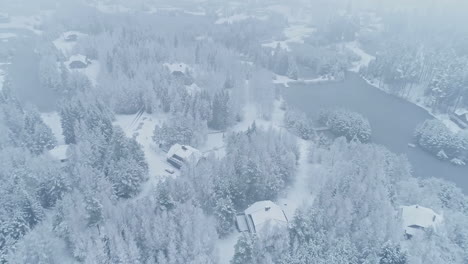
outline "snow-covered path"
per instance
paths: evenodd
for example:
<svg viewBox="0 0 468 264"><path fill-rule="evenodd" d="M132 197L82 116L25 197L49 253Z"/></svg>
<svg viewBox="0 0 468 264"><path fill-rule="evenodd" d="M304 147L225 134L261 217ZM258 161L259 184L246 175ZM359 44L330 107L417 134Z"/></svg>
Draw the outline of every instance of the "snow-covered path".
<svg viewBox="0 0 468 264"><path fill-rule="evenodd" d="M353 41L345 44L345 47L354 52L357 56L361 57L359 61L353 63L353 65L349 70L353 72L359 72L360 68L364 66L368 66L371 61L375 59L375 57L362 50L358 42L357 41Z"/></svg>
<svg viewBox="0 0 468 264"><path fill-rule="evenodd" d="M300 157L298 163L297 172L295 181L292 186L288 188L286 193L285 198L279 199L278 203L279 202L287 216L291 221L297 208L302 205L309 204L313 202L313 196L311 192L311 176L313 172L313 165L309 161L309 154L310 142L302 139L298 139L298 143L300 152Z"/></svg>

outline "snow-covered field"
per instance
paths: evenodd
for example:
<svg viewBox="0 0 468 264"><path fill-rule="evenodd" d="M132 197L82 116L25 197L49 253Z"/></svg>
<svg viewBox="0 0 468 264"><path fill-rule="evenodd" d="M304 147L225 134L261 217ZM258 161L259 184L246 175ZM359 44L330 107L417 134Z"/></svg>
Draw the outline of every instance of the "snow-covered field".
<svg viewBox="0 0 468 264"><path fill-rule="evenodd" d="M286 28L283 33L286 39L278 41L274 41L267 43L262 44L262 46L271 48L275 49L278 45L283 49L284 49L288 51L291 51L290 44L294 43L303 44L306 38L316 31L316 29L303 24L299 24L295 25L292 25Z"/></svg>
<svg viewBox="0 0 468 264"><path fill-rule="evenodd" d="M46 125L47 125L51 128L52 132L57 140L58 145L62 145L65 144L65 140L63 134L63 130L61 126L60 117L58 113L56 112L51 112L47 113L41 113L41 116Z"/></svg>
<svg viewBox="0 0 468 264"><path fill-rule="evenodd" d="M280 75L275 75L275 79L274 77L273 82L275 84L280 84L286 87L289 87L289 84L297 83L310 84L320 83L325 82L333 81L336 80L332 77L324 76L320 76L316 78L312 79L304 79L300 78L297 80L292 79L286 76Z"/></svg>
<svg viewBox="0 0 468 264"><path fill-rule="evenodd" d="M17 35L13 33L0 33L0 40L6 40L4 39L8 40L8 39L17 37Z"/></svg>
<svg viewBox="0 0 468 264"><path fill-rule="evenodd" d="M0 91L2 90L4 81L5 81L5 73L1 68L0 71Z"/></svg>
<svg viewBox="0 0 468 264"><path fill-rule="evenodd" d="M251 16L249 16L245 14L237 14L230 16L226 17L222 17L215 21L215 24L226 24L224 23L232 24L236 22L242 21L247 19Z"/></svg>
<svg viewBox="0 0 468 264"><path fill-rule="evenodd" d="M86 36L86 34L76 31L68 31L63 33L60 37L53 41L53 43L57 49L61 51L63 55L67 57L72 55L71 53L76 45L76 41L67 41L66 38L72 35L76 35L78 39L84 36Z"/></svg>
<svg viewBox="0 0 468 264"><path fill-rule="evenodd" d="M375 59L375 57L369 54L362 50L358 42L356 41L352 41L354 42L349 42L345 44L346 47L360 57L360 61L354 62L352 68L348 69L353 72L359 72L360 68L364 66L366 66L367 67L371 61Z"/></svg>
<svg viewBox="0 0 468 264"><path fill-rule="evenodd" d="M0 29L24 29L29 30L39 35L42 34L42 31L37 29L37 27L41 24L42 20L39 16L33 16L29 17L23 16L12 16L11 18L10 16L10 21L6 23L0 23Z"/></svg>
<svg viewBox="0 0 468 264"><path fill-rule="evenodd" d="M190 66L185 63L179 62L175 62L177 63L164 63L163 65L168 68L171 73L179 71L180 72L184 73L187 71L191 71L193 70Z"/></svg>

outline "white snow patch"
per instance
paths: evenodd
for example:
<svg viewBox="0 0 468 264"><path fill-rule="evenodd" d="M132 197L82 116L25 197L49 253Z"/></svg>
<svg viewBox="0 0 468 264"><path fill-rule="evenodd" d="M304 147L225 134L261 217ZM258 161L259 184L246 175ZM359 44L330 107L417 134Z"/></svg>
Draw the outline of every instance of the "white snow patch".
<svg viewBox="0 0 468 264"><path fill-rule="evenodd" d="M5 80L5 75L3 71L3 70L0 69L0 92L3 88L3 84Z"/></svg>
<svg viewBox="0 0 468 264"><path fill-rule="evenodd" d="M142 146L149 169L149 180L145 185L139 197L142 197L146 195L157 185L159 181L167 177L177 176L178 170L175 170L175 174L170 174L165 170L169 168L172 169L172 166L166 162L166 153L157 147L152 138L154 129L156 124L160 124L168 118L163 115L151 115L144 112L141 116L137 115L117 115L114 124L120 126L128 137L134 137L138 143Z"/></svg>
<svg viewBox="0 0 468 264"><path fill-rule="evenodd" d="M354 72L359 72L359 71L363 66L367 67L371 61L375 59L375 57L367 53L363 50L361 49L359 43L356 41L352 41L354 42L349 42L345 44L346 47L360 57L360 61L354 62L352 68L348 70Z"/></svg>
<svg viewBox="0 0 468 264"><path fill-rule="evenodd" d="M63 130L61 126L61 122L59 114L56 112L51 112L47 113L41 113L41 116L46 125L50 127L52 131L52 132L57 140L58 144L61 145L65 144L65 139L63 135Z"/></svg>
<svg viewBox="0 0 468 264"><path fill-rule="evenodd" d="M326 82L333 81L336 79L332 76L320 76L316 78L312 79L303 79L301 78L297 80L292 79L286 76L280 75L275 75L275 79L274 77L273 82L275 84L280 84L286 86L284 87L289 87L289 84L297 83L310 84L321 83Z"/></svg>
<svg viewBox="0 0 468 264"><path fill-rule="evenodd" d="M300 156L298 163L296 177L293 185L288 188L286 196L279 201L288 219L292 220L295 214L295 211L301 206L313 204L314 196L311 191L310 182L310 176L313 175L312 171L320 165L315 165L309 162L309 154L310 142L299 138L297 138L299 146Z"/></svg>
<svg viewBox="0 0 468 264"><path fill-rule="evenodd" d="M298 24L296 25L292 25L286 28L283 33L285 35L286 39L287 40L277 41L273 41L269 43L265 43L261 46L268 47L275 49L278 45L283 49L288 50L286 51L291 51L291 47L287 44L296 43L302 44L305 42L305 38L309 36L316 31L316 29L302 24Z"/></svg>
<svg viewBox="0 0 468 264"><path fill-rule="evenodd" d="M9 22L5 23L0 23L0 29L24 29L29 30L39 35L42 34L42 31L37 29L37 27L41 24L42 20L39 16L11 16Z"/></svg>
<svg viewBox="0 0 468 264"><path fill-rule="evenodd" d="M163 65L168 68L171 73L179 71L184 73L187 71L192 71L192 69L191 67L184 63L164 63Z"/></svg>
<svg viewBox="0 0 468 264"><path fill-rule="evenodd" d="M117 4L105 3L101 2L103 1L99 1L96 3L91 4L91 6L92 6L98 10L103 13L111 14L122 13L126 13L131 11L132 10L122 5Z"/></svg>
<svg viewBox="0 0 468 264"><path fill-rule="evenodd" d="M61 161L68 159L68 153L69 145L58 145L58 146L48 152L53 159Z"/></svg>
<svg viewBox="0 0 468 264"><path fill-rule="evenodd" d="M70 56L73 49L76 45L76 41L68 41L66 40L69 36L74 35L76 35L78 39L84 36L88 35L77 31L69 31L64 33L60 36L60 37L53 41L53 43L57 49L61 51L64 56Z"/></svg>
<svg viewBox="0 0 468 264"><path fill-rule="evenodd" d="M3 39L1 40L6 39L13 38L17 37L17 35L13 33L0 33L0 39Z"/></svg>
<svg viewBox="0 0 468 264"><path fill-rule="evenodd" d="M185 86L187 90L188 93L192 95L198 92L202 91L202 89L195 83L190 84L192 85L187 85Z"/></svg>
<svg viewBox="0 0 468 264"><path fill-rule="evenodd" d="M217 24L224 24L228 23L229 24L233 24L233 23L242 21L247 19L251 17L245 14L238 14L227 17L220 18L214 23Z"/></svg>
<svg viewBox="0 0 468 264"><path fill-rule="evenodd" d="M229 264L233 257L234 257L235 251L235 245L241 235L240 233L236 232L235 232L223 239L219 239L217 244L220 258L219 261L220 264Z"/></svg>
<svg viewBox="0 0 468 264"><path fill-rule="evenodd" d="M192 11L184 10L184 13L196 16L206 16L206 12L204 11Z"/></svg>

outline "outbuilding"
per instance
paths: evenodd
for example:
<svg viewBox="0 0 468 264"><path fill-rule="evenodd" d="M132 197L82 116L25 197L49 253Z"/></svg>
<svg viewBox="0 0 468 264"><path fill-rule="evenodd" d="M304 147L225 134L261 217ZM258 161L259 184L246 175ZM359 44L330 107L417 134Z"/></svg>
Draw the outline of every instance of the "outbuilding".
<svg viewBox="0 0 468 264"><path fill-rule="evenodd" d="M269 200L260 201L253 204L245 210L243 214L236 215L236 227L239 232L259 233L264 231L268 227L272 227L287 228L288 224L288 219L281 207Z"/></svg>
<svg viewBox="0 0 468 264"><path fill-rule="evenodd" d="M198 150L188 145L174 144L169 150L167 154L167 162L168 162L176 168L179 169L186 163L189 162L198 163L201 158L203 157L202 153Z"/></svg>
<svg viewBox="0 0 468 264"><path fill-rule="evenodd" d="M431 209L417 205L413 205L411 206L401 206L401 217L403 225L404 232L405 238L409 239L418 234L429 228L433 228L436 229L439 224L443 221L443 217L435 212Z"/></svg>

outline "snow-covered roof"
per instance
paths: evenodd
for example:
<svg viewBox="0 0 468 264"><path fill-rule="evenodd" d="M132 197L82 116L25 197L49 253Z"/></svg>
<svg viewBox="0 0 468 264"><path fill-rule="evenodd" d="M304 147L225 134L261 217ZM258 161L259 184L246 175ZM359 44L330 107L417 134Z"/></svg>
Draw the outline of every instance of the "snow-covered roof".
<svg viewBox="0 0 468 264"><path fill-rule="evenodd" d="M253 204L245 210L246 217L251 219L255 228L256 232L258 232L264 228L267 223L270 226L287 226L288 220L283 211L279 206L271 201L260 201Z"/></svg>
<svg viewBox="0 0 468 264"><path fill-rule="evenodd" d="M187 145L175 144L169 150L167 154L167 158L170 158L176 155L181 158L185 161L187 161L191 159L195 159L195 161L197 161L202 157L202 153L198 150L192 147Z"/></svg>
<svg viewBox="0 0 468 264"><path fill-rule="evenodd" d="M83 63L87 65L89 61L85 55L79 54L75 54L77 55L72 55L69 59L69 61L68 59L69 64L73 62L78 61Z"/></svg>
<svg viewBox="0 0 468 264"><path fill-rule="evenodd" d="M417 230L432 227L436 228L438 224L439 224L443 221L443 217L432 210L433 209L423 207L418 205L413 205L411 206L401 206L402 211L402 215L403 227L406 233L410 235L414 235Z"/></svg>
<svg viewBox="0 0 468 264"><path fill-rule="evenodd" d="M190 72L191 68L191 67L184 63L164 63L163 65L168 68L171 73L178 72L180 72L185 73L188 69Z"/></svg>
<svg viewBox="0 0 468 264"><path fill-rule="evenodd" d="M456 110L455 109L455 114L460 116L463 115L467 115L468 113L468 109L460 108Z"/></svg>
<svg viewBox="0 0 468 264"><path fill-rule="evenodd" d="M49 151L49 153L54 159L62 161L68 159L68 155L67 153L69 146L70 145L60 145Z"/></svg>

